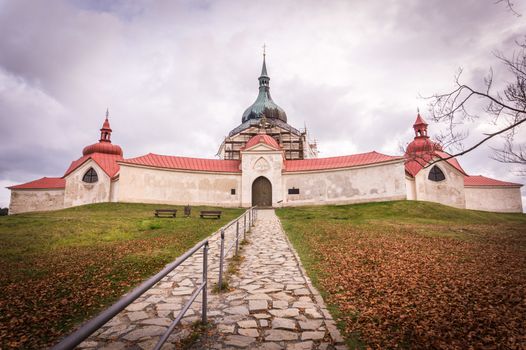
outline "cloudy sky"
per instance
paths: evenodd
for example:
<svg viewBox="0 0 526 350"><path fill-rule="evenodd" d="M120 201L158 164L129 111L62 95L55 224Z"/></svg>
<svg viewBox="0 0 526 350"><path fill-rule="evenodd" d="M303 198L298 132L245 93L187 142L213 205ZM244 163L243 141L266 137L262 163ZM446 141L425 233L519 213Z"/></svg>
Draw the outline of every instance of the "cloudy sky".
<svg viewBox="0 0 526 350"><path fill-rule="evenodd" d="M113 142L123 146L125 158L149 153L213 158L225 135L240 123L242 113L256 98L263 42L267 45L267 62L273 99L287 112L289 123L299 128L306 125L318 142L321 156L343 155L374 150L389 154L400 154L400 147L413 139L412 125L418 106L427 118L427 102L419 97L452 89L455 72L462 66L466 82L479 87L490 66L495 70L498 86L508 78L493 53L497 49L510 56L526 30L526 4L522 1L515 6L523 17L516 17L495 0L271 1L91 1L85 0L53 1L0 0L0 206L8 206L10 192L4 187L46 176L61 176L71 161L81 157L82 147L97 141L105 110L109 107ZM513 167L490 160L491 148L484 146L459 159L468 172L523 183L526 179L515 174ZM473 140L492 126L479 120L466 126ZM437 133L441 126L430 125L430 134Z"/></svg>

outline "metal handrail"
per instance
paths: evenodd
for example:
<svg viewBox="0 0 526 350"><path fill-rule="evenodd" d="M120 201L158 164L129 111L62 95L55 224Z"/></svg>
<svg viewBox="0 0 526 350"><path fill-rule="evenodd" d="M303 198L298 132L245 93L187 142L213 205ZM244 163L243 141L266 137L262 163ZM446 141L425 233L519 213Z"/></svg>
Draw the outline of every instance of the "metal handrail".
<svg viewBox="0 0 526 350"><path fill-rule="evenodd" d="M203 247L203 281L201 285L192 296L191 301L195 300L199 292L203 291L202 314L202 321L206 324L207 295L206 297L207 287L207 263L208 239L204 239L173 262L167 265L164 269L141 284L131 292L124 296L117 302L83 325L76 331L65 338L51 349L56 350L65 350L73 349L111 319L123 310L145 292L151 288L169 273L181 264L202 247ZM177 323L184 315L190 305L185 305L186 309L181 310L177 318L170 326L167 332L163 336L164 341L160 345L164 343ZM156 349L161 347L159 345Z"/></svg>
<svg viewBox="0 0 526 350"><path fill-rule="evenodd" d="M249 218L249 227L253 226L256 215L258 215L254 213L257 212L256 207L253 206L248 209L239 217L235 220L228 224L224 226L221 230L220 253L219 270L218 283L218 290L221 292L223 284L223 279L224 261L226 257L235 244L236 249L234 254L237 255L239 250L239 222L242 216L244 221L243 228L243 239L247 238L246 237L247 227L247 213ZM225 236L225 230L234 224L236 222L236 233L235 238L225 252L224 246Z"/></svg>
<svg viewBox="0 0 526 350"><path fill-rule="evenodd" d="M111 306L84 324L77 330L65 338L59 343L54 346L51 350L68 350L73 349L128 306L139 297L185 261L203 246L203 262L202 283L193 293L190 298L155 346L156 350L161 348L196 298L202 291L202 322L206 324L207 318L207 277L209 240L205 239L186 252L155 275L144 282ZM244 213L221 228L220 276L218 281L222 282L222 276L224 253L224 231L236 222L236 239L234 242L236 245L236 255L238 250L239 230L239 222L242 216L244 217L244 233L246 233L246 216L249 212L249 222L252 227L254 217L255 207L251 207ZM227 255L233 245L233 243L228 250ZM221 290L221 283L218 288Z"/></svg>

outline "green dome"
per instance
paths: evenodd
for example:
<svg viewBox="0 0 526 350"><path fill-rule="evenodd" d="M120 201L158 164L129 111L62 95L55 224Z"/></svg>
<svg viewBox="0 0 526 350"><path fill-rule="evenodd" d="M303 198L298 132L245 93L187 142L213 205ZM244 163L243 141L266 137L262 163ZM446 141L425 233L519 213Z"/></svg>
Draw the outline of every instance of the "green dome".
<svg viewBox="0 0 526 350"><path fill-rule="evenodd" d="M266 64L264 55L263 65L261 75L258 79L259 81L259 93L254 103L244 111L242 118L242 123L252 119L256 120L262 118L264 114L267 119L278 119L286 123L287 121L287 117L285 111L272 100L269 89L269 81L270 79L267 74Z"/></svg>

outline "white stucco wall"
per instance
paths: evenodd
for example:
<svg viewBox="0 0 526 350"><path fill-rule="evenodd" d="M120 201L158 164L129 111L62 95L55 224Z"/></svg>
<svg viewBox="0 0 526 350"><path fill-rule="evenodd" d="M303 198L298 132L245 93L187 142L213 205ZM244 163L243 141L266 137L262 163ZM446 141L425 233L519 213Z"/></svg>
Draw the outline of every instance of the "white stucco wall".
<svg viewBox="0 0 526 350"><path fill-rule="evenodd" d="M89 160L82 165L66 177L66 184L64 196L64 207L69 207L102 202L110 202L111 182L110 178L93 160ZM98 181L94 183L86 183L82 181L83 176L92 166L98 176Z"/></svg>
<svg viewBox="0 0 526 350"><path fill-rule="evenodd" d="M283 206L356 203L362 202L407 199L404 164L402 160L394 162L336 170L286 173L283 174ZM294 187L299 189L301 193L289 195L287 190Z"/></svg>
<svg viewBox="0 0 526 350"><path fill-rule="evenodd" d="M406 180L407 198L409 200L416 200L416 184L414 178L412 178L408 176L406 176Z"/></svg>
<svg viewBox="0 0 526 350"><path fill-rule="evenodd" d="M415 177L416 191L416 200L435 202L459 208L465 208L464 175L446 162L445 161L434 164L441 169L445 176L445 180L437 182L428 179L428 175L432 167L424 168L417 173Z"/></svg>
<svg viewBox="0 0 526 350"><path fill-rule="evenodd" d="M112 181L111 183L110 196L110 201L113 202L118 202L119 196L119 180L117 177L117 179Z"/></svg>
<svg viewBox="0 0 526 350"><path fill-rule="evenodd" d="M197 205L208 205L232 207L238 207L240 203L241 174L229 173L215 173L197 172L152 168L121 164L119 179L118 202L136 202L170 204L184 205L188 204ZM236 194L231 196L231 189L236 189Z"/></svg>
<svg viewBox="0 0 526 350"><path fill-rule="evenodd" d="M241 152L242 162L242 184L241 182L242 190L241 206L248 207L252 206L252 184L258 177L263 176L267 178L271 183L272 187L272 205L277 206L283 199L282 180L283 160L283 156L281 151L273 150L264 145L258 145L250 150Z"/></svg>
<svg viewBox="0 0 526 350"><path fill-rule="evenodd" d="M500 212L523 212L520 187L492 187L486 186L480 187L470 186L465 188L465 201L466 209Z"/></svg>
<svg viewBox="0 0 526 350"><path fill-rule="evenodd" d="M56 210L64 208L64 189L21 189L19 190L11 190L11 197L9 209L9 214L15 214L36 211L45 211Z"/></svg>

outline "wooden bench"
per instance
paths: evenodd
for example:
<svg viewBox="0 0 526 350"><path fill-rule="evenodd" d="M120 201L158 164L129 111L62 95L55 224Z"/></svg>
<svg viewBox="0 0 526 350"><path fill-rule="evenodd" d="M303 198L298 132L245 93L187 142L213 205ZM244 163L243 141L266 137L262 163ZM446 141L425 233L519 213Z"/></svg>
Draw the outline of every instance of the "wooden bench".
<svg viewBox="0 0 526 350"><path fill-rule="evenodd" d="M155 217L171 217L175 218L176 216L177 210L173 209L156 209L154 213Z"/></svg>
<svg viewBox="0 0 526 350"><path fill-rule="evenodd" d="M200 211L200 216L201 218L210 217L214 217L218 219L220 219L222 212L223 211L215 211L209 210L207 211Z"/></svg>

